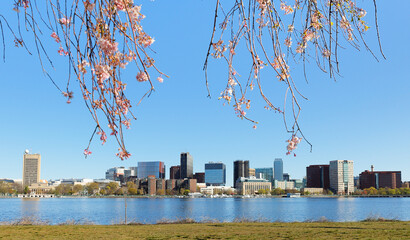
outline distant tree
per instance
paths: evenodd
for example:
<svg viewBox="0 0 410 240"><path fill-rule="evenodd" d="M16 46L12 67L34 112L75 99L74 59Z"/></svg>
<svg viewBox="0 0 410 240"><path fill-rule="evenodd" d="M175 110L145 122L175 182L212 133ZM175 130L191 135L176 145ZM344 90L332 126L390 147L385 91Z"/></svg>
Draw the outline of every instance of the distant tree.
<svg viewBox="0 0 410 240"><path fill-rule="evenodd" d="M18 183L14 183L13 182L12 187L16 192L16 193L20 194L24 192L24 189L22 185Z"/></svg>
<svg viewBox="0 0 410 240"><path fill-rule="evenodd" d="M135 188L136 190L137 187L135 183L131 181L128 181L126 184L127 188Z"/></svg>
<svg viewBox="0 0 410 240"><path fill-rule="evenodd" d="M266 194L266 193L265 189L259 189L258 192L258 194L262 194L262 195Z"/></svg>
<svg viewBox="0 0 410 240"><path fill-rule="evenodd" d="M83 192L84 188L83 186L79 184L75 184L73 187L73 194L78 194Z"/></svg>
<svg viewBox="0 0 410 240"><path fill-rule="evenodd" d="M216 188L213 189L213 194L216 195L221 195L223 193L222 189Z"/></svg>
<svg viewBox="0 0 410 240"><path fill-rule="evenodd" d="M106 195L107 194L105 189L103 188L101 188L99 192L100 195Z"/></svg>
<svg viewBox="0 0 410 240"><path fill-rule="evenodd" d="M227 189L229 190L224 190L224 194L229 195L233 195L234 193L232 189Z"/></svg>
<svg viewBox="0 0 410 240"><path fill-rule="evenodd" d="M381 188L378 190L378 194L381 195L387 195L388 193L388 189L386 188Z"/></svg>
<svg viewBox="0 0 410 240"><path fill-rule="evenodd" d="M273 195L281 195L285 194L285 191L280 188L276 188L270 193Z"/></svg>
<svg viewBox="0 0 410 240"><path fill-rule="evenodd" d="M58 195L71 195L73 193L72 188L73 186L69 184L62 184L58 185L55 189L55 194Z"/></svg>
<svg viewBox="0 0 410 240"><path fill-rule="evenodd" d="M190 190L186 189L185 189L183 193L183 195L188 196L190 192Z"/></svg>
<svg viewBox="0 0 410 240"><path fill-rule="evenodd" d="M181 195L183 195L185 191L185 188L180 188L179 193Z"/></svg>
<svg viewBox="0 0 410 240"><path fill-rule="evenodd" d="M93 195L99 188L99 187L98 183L92 182L93 183L88 183L85 188L89 195Z"/></svg>
<svg viewBox="0 0 410 240"><path fill-rule="evenodd" d="M128 195L137 195L138 194L138 190L135 188L128 188Z"/></svg>
<svg viewBox="0 0 410 240"><path fill-rule="evenodd" d="M378 194L378 190L376 188L372 187L371 187L367 189L366 189L368 194L371 195L377 195Z"/></svg>
<svg viewBox="0 0 410 240"><path fill-rule="evenodd" d="M8 190L8 194L15 194L16 192L14 189L10 187Z"/></svg>
<svg viewBox="0 0 410 240"><path fill-rule="evenodd" d="M396 189L390 189L390 188L387 190L389 195L396 195Z"/></svg>
<svg viewBox="0 0 410 240"><path fill-rule="evenodd" d="M138 189L138 195L145 195L145 193L144 189Z"/></svg>
<svg viewBox="0 0 410 240"><path fill-rule="evenodd" d="M124 189L123 188L119 188L115 191L115 195L124 195Z"/></svg>
<svg viewBox="0 0 410 240"><path fill-rule="evenodd" d="M29 194L31 192L28 186L25 186L24 189L24 194Z"/></svg>
<svg viewBox="0 0 410 240"><path fill-rule="evenodd" d="M0 194L4 194L8 193L9 188L11 187L9 183L2 181L0 183Z"/></svg>
<svg viewBox="0 0 410 240"><path fill-rule="evenodd" d="M162 189L158 189L160 190L157 190L156 194L159 195L164 195L165 193L166 192Z"/></svg>
<svg viewBox="0 0 410 240"><path fill-rule="evenodd" d="M410 195L410 188L401 188L401 191L403 195Z"/></svg>
<svg viewBox="0 0 410 240"><path fill-rule="evenodd" d="M119 187L119 184L116 182L110 182L110 184L109 182L105 188L106 192L107 195L111 195L115 193Z"/></svg>

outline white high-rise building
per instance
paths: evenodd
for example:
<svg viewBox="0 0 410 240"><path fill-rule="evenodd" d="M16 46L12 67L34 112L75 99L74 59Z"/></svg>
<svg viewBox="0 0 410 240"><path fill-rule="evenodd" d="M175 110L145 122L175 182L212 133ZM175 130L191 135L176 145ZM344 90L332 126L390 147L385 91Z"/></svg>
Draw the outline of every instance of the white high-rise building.
<svg viewBox="0 0 410 240"><path fill-rule="evenodd" d="M354 192L354 188L353 165L353 161L349 160L333 160L335 161L330 161L329 172L330 183L330 187L335 193L340 194L349 194Z"/></svg>

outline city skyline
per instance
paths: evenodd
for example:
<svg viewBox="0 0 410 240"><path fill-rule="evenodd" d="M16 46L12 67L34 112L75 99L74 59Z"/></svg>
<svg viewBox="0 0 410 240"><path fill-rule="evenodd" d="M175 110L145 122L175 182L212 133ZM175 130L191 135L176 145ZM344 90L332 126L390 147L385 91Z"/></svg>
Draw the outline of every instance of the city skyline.
<svg viewBox="0 0 410 240"><path fill-rule="evenodd" d="M106 179L115 180L116 177L120 177L114 174L118 169L125 180L127 175L129 176L137 176L140 180L152 175L160 179L185 179L180 176L175 178L171 177L171 173L173 168L177 167L179 173L180 166L171 166L167 168L164 162L158 161L140 161L134 166L125 167L123 166L115 166L108 169L105 173L105 177L95 178L93 179ZM269 180L269 174L274 174L275 165L280 168L278 172L282 172L282 176L279 178L279 182L284 180L291 181L302 181L303 178L306 178L308 182L312 180L309 171L313 168L327 166L328 176L329 178L329 165L324 164L320 165L312 165L306 166L306 172L305 176L299 179L287 173L283 173L283 163L281 158L275 158L273 164L273 168L258 168L254 169L250 167L250 160L235 160L233 163L234 167L233 171L239 171L236 175L233 173L232 177L239 176L238 178L251 176L250 172L259 173L255 176L257 178ZM235 187L234 182L230 183L226 181L226 164L221 162L215 163L211 161L204 164L205 172L193 171L193 177L189 177L195 179L197 174L204 174L203 178L207 184L212 183L206 180L207 165L221 165L223 170L223 180L222 185ZM345 171L347 171L344 165L337 168L343 171L342 180L336 180L337 175L333 174L333 181L341 181L346 181ZM349 171L349 177L352 178L349 184L349 189L353 188L353 177L359 178L359 175L355 175L352 167ZM193 160L193 156L187 152L180 154L181 158L180 161L186 160L187 154L191 160L190 164L194 164ZM26 149L24 153L23 163L26 163L26 156L35 156L40 159L40 154L29 154L29 150ZM340 162L344 163L349 162L353 165L353 161L349 160L337 160L330 160L330 166L336 162ZM68 178L58 177L50 180L63 179L75 179L75 177ZM360 177L365 172L369 172L366 168L360 173ZM88 177L77 177L77 179L91 179ZM374 172L374 166L371 164L371 172ZM278 179L273 178L276 181L268 181L273 183L278 181ZM36 183L41 180L38 175ZM314 185L320 185L324 183L314 183ZM25 171L25 165L23 167L23 176ZM265 172L270 169L271 173ZM399 170L394 172L400 172L401 177L401 170ZM335 171L331 169L330 174ZM40 172L41 168L35 171ZM380 172L390 172L384 170ZM170 174L166 174L167 170ZM399 178L404 181L406 181L407 180ZM286 174L287 179L284 179ZM324 179L319 180L324 182ZM247 173L249 175L242 175ZM319 173L312 173L317 175ZM375 171L376 173L381 171ZM335 186L335 182L332 184ZM398 184L402 184L399 181ZM15 180L19 178L14 178ZM43 180L48 180L44 178Z"/></svg>
<svg viewBox="0 0 410 240"><path fill-rule="evenodd" d="M280 160L282 167L286 166L281 158L274 158L272 162L272 167L264 166L260 167L256 167L252 166L252 161L248 160L236 160L232 161L232 169L226 168L227 175L226 186L230 185L234 186L233 182L229 181L230 178L234 177L234 163L238 161L249 162L248 169L266 169L270 168L274 171L275 161ZM159 163L163 165L162 167L164 172L165 179L170 179L170 169L180 165L172 166L168 165L166 162L158 161L150 161L139 161L134 164L126 165L122 164L108 167L107 169L118 168L135 168L138 164L143 163ZM51 178L41 178L42 180L55 179L79 179L83 178L90 179L104 179L107 173L103 174L99 173L100 176L96 177L82 176L60 177L56 176ZM294 170L298 168L285 168L291 170L286 173L282 169L282 175L287 174L290 176L290 179L302 179L307 176L306 171L302 177L297 177L291 173ZM196 162L192 160L193 166L193 174L198 173L205 172L205 165L211 163L212 161L205 162L203 165L202 170L197 170L196 166ZM361 169L354 169L353 176L358 177L360 173L374 167L372 164L369 168ZM345 159L337 159L333 160L330 160L324 163L314 164L303 166L304 169L309 166L322 165L329 163L329 161L345 161ZM188 154L191 159L195 157L188 152L184 152L180 154L179 164L181 161L181 156L184 154ZM402 176L407 174L401 169L396 169L392 171L402 171ZM0 176L0 178L17 179L23 179L22 177L20 178L4 177ZM29 151L27 148L24 152L25 156ZM34 154L28 154L31 155L41 155L39 152ZM226 166L230 165L224 162L220 161L222 163ZM377 169L384 171L391 171L384 169ZM409 181L406 179L402 178L403 181ZM228 177L230 173L232 177ZM355 173L358 172L358 174Z"/></svg>
<svg viewBox="0 0 410 240"><path fill-rule="evenodd" d="M125 132L125 142L132 155L130 159L122 162L115 155L118 148L113 138L109 138L104 146L95 138L90 147L92 154L85 159L83 153L95 126L76 87L71 104L65 104L66 100L44 75L36 57L29 56L23 48L14 48L10 34L6 34L6 62L0 64L1 77L14 81L5 81L0 91L0 106L8 117L0 118L0 152L0 177L20 179L22 166L21 153L27 148L42 155L42 179L79 177L102 178L105 171L112 166L134 166L139 161L163 161L168 166L179 165L179 153L189 151L194 157L194 172L204 171L204 164L210 161L225 163L227 168L227 184L232 184L233 161L240 159L249 159L251 168L271 167L274 158L283 158L284 170L294 178L302 178L305 174L305 166L327 163L331 160L346 159L355 161L354 176L374 164L376 170L392 171L401 170L403 180L410 180L409 154L407 150L410 143L406 136L410 134L410 129L402 125L410 120L410 113L400 107L410 101L407 62L408 58L410 35L407 30L398 39L390 27L397 22L410 22L409 15L394 15L393 3L379 2L379 24L383 50L388 59L378 62L367 52L341 51L341 75L335 83L329 76L314 69L309 69L309 84L305 84L303 74L293 62L291 67L299 88L310 101L301 101L303 110L299 122L306 138L313 146L312 154L308 144L303 140L295 151L296 157L286 155L286 141L291 135L284 129L282 116L263 109L263 101L257 98L251 102L252 108L246 115L259 122L256 129L252 128L253 124L236 117L231 106L223 106L218 98L227 76L220 76L224 69L216 62L211 60L208 75L212 98L208 99L202 67L206 51L209 42L214 4L206 2L181 4L181 15L175 16L167 11L172 3L146 1L144 5L144 12L151 14L144 21L144 26L156 40L152 47L157 53L155 58L159 68L169 75L153 94L134 110L138 120L132 122L131 129ZM53 55L56 71L49 71L53 79L67 79L66 60L55 51ZM366 34L370 48L376 52L378 45L373 26ZM137 85L131 84L127 87L128 95L137 98L141 92ZM282 105L283 96L274 89L265 92L271 96L277 94L276 104ZM158 16L166 17L168 26L188 25L180 29L164 27ZM249 71L248 65L237 65L238 70L243 74ZM44 44L58 47L50 37ZM363 8L373 9L372 3L363 3ZM9 17L15 12L6 10L5 17ZM270 74L264 73L262 80L271 78ZM5 9L11 7L5 1L1 6ZM198 20L193 23L185 20L194 17ZM133 74L122 76L136 79ZM186 41L181 41L180 36L187 36ZM185 29L193 29L188 35ZM20 70L23 62L25 71Z"/></svg>

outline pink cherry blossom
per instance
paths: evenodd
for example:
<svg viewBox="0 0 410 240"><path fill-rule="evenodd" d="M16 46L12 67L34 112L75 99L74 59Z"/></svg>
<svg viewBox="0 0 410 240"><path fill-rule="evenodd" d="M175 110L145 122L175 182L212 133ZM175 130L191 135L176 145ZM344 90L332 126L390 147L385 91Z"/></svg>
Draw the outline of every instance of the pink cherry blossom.
<svg viewBox="0 0 410 240"><path fill-rule="evenodd" d="M64 18L59 19L59 23L62 25L68 26L70 24L71 20L67 18L63 17Z"/></svg>
<svg viewBox="0 0 410 240"><path fill-rule="evenodd" d="M137 74L136 78L138 82L144 82L149 80L147 79L149 79L147 74L143 71L141 71Z"/></svg>
<svg viewBox="0 0 410 240"><path fill-rule="evenodd" d="M290 5L286 5L286 4L282 2L280 6L280 9L284 11L285 13L285 15L293 13L294 10L293 9Z"/></svg>
<svg viewBox="0 0 410 240"><path fill-rule="evenodd" d="M298 144L301 142L302 138L300 138L295 135L293 135L291 139L292 140L287 140L288 143L287 148L287 155L291 154L289 153L296 149Z"/></svg>
<svg viewBox="0 0 410 240"><path fill-rule="evenodd" d="M85 149L83 153L84 153L85 156L87 156L93 153L87 149L89 148Z"/></svg>
<svg viewBox="0 0 410 240"><path fill-rule="evenodd" d="M101 135L100 138L101 142L102 140L102 145L104 145L106 143L107 137L104 131L100 131L96 133L99 135Z"/></svg>
<svg viewBox="0 0 410 240"><path fill-rule="evenodd" d="M119 148L118 150L120 151L115 155L117 156L122 160L129 158L131 155L130 153L123 149Z"/></svg>
<svg viewBox="0 0 410 240"><path fill-rule="evenodd" d="M67 56L68 54L68 52L64 50L62 46L60 46L58 52L61 56Z"/></svg>
<svg viewBox="0 0 410 240"><path fill-rule="evenodd" d="M99 38L101 39L98 39L98 43L101 50L107 55L112 55L116 52L118 51L118 42L112 42L109 40L103 38Z"/></svg>
<svg viewBox="0 0 410 240"><path fill-rule="evenodd" d="M291 37L289 37L285 39L285 44L287 47L291 47L292 43L292 41Z"/></svg>
<svg viewBox="0 0 410 240"><path fill-rule="evenodd" d="M60 43L60 39L56 33L54 31L51 35L52 38L58 43Z"/></svg>

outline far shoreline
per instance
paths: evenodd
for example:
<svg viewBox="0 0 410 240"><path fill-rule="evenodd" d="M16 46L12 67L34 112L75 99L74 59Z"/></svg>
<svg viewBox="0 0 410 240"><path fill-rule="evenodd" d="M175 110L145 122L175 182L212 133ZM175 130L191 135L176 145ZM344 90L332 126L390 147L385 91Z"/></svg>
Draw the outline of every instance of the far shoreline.
<svg viewBox="0 0 410 240"><path fill-rule="evenodd" d="M101 198L116 199L114 198L125 199L123 198L132 199L194 199L232 199L230 198L239 199L264 199L271 198L275 199L280 198L294 198L296 197L288 197L285 195L259 195L245 196L241 195L225 196L216 195L206 196L200 196L164 195L119 195L97 196L81 196L71 195L63 196L57 195L59 196L47 197L30 197L8 196L0 196L0 199L51 199L55 198L62 199L66 199ZM295 198L318 198L324 199L345 198L406 198L410 197L410 195L315 195L303 196L303 195Z"/></svg>

